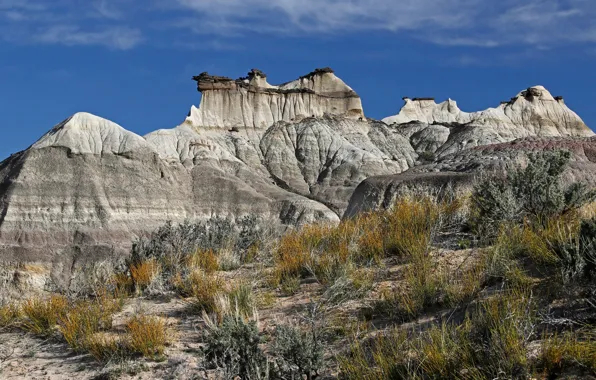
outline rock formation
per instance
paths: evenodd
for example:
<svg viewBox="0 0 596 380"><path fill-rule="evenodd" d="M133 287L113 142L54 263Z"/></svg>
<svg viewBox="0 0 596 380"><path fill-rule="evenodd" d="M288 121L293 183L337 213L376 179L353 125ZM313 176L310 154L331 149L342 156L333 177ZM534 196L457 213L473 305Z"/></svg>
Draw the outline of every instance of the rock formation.
<svg viewBox="0 0 596 380"><path fill-rule="evenodd" d="M200 108L193 107L186 121L190 126L221 128L250 128L265 129L279 121L291 122L306 117L320 117L326 114L341 115L357 119L364 117L361 101L358 95L329 69L328 68L316 70L298 79L278 86L270 85L262 71L253 68L246 77L233 80L227 77L211 76L207 72L193 78L198 84L198 90L203 94Z"/></svg>
<svg viewBox="0 0 596 380"><path fill-rule="evenodd" d="M398 115L389 117L382 120L388 124L402 124L417 121L428 124L466 124L491 128L502 138L508 139L532 136L552 137L563 136L589 136L593 134L586 126L578 115L568 108L561 97L554 98L543 86L535 86L523 91L507 102L502 102L498 107L479 112L469 113L464 112L459 109L456 102L450 99L437 105L433 98L414 99L404 98L405 104Z"/></svg>
<svg viewBox="0 0 596 380"><path fill-rule="evenodd" d="M469 191L476 180L481 179L482 175L493 172L506 172L508 168L525 163L528 154L549 150L565 150L571 152L571 160L563 175L563 180L569 183L580 182L596 188L596 136L590 137L531 137L515 140L511 142L479 146L442 157L433 162L418 165L405 172L395 175L371 177L362 182L354 192L344 215L345 219L361 213L376 209L389 207L405 187L427 186L436 190L440 190L450 187L456 191Z"/></svg>
<svg viewBox="0 0 596 380"><path fill-rule="evenodd" d="M386 118L382 121L392 125L409 139L419 153L425 150L439 156L446 155L477 146L506 142L525 137L583 137L592 136L593 132L585 125L579 116L567 107L561 97L554 98L543 86L535 86L521 92L509 101L501 103L498 107L479 112L471 113L462 112L454 101L450 99L437 105L433 98L415 99L404 98L405 104L398 115Z"/></svg>
<svg viewBox="0 0 596 380"><path fill-rule="evenodd" d="M52 261L55 273L65 273L78 262L113 254L126 254L133 238L153 230L167 221L208 218L214 215L237 217L253 214L288 225L320 221L336 223L347 209L350 215L388 201L399 183L420 180L436 183L452 177L465 184L468 172L512 158L507 143L517 138L534 138L554 146L581 146L576 155L585 169L593 171L592 139L581 137L593 135L579 117L541 87L530 88L497 108L470 114L461 112L452 100L438 105L431 99L408 99L400 114L381 122L365 118L359 96L329 69L319 69L294 81L277 86L268 85L264 72L254 69L246 77L235 80L204 73L194 78L202 95L200 107L193 107L187 119L176 128L159 130L142 137L126 130L114 123L91 114L79 113L57 125L28 149L12 156L0 164L0 259L6 261ZM435 171L455 173L435 175Z"/></svg>

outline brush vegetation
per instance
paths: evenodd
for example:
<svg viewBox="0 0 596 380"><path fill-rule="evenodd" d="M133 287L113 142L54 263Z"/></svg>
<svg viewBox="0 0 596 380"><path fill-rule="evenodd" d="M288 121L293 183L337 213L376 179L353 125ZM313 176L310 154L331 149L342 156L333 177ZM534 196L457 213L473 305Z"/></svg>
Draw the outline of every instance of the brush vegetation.
<svg viewBox="0 0 596 380"><path fill-rule="evenodd" d="M529 156L525 165L509 169L509 175L487 175L478 181L470 195L413 188L402 190L391 207L355 217L335 225L313 224L274 234L264 221L251 217L234 221L217 217L204 222L168 223L151 235L136 242L129 259L92 277L73 294L38 297L0 306L0 329L19 329L46 339L56 339L68 344L74 352L88 354L103 363L132 359L162 360L170 354L168 348L177 335L169 320L143 312L122 316L122 307L136 300L182 299L184 318L191 318L200 336L200 373L188 373L189 377L260 379L309 379L335 377L346 379L472 379L587 378L596 374L596 223L593 191L580 184L563 185L562 174L570 155L565 152L544 152Z"/></svg>

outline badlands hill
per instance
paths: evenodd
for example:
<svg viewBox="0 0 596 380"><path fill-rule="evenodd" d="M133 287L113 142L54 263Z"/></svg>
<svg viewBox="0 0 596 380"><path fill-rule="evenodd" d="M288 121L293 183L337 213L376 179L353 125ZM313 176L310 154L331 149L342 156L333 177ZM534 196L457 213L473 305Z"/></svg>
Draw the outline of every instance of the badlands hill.
<svg viewBox="0 0 596 380"><path fill-rule="evenodd" d="M142 137L112 122L87 113L77 113L56 126L28 149L13 155L0 164L0 259L10 261L52 261L56 271L63 271L82 261L128 251L133 238L153 230L169 220L176 222L219 215L237 218L251 213L289 226L316 221L338 222L348 208L351 214L377 205L386 196L387 184L401 181L400 173L410 178L416 178L417 173L452 172L472 172L510 159L509 146L521 152L539 147L577 147L575 160L591 170L595 161L593 133L563 101L540 86L529 88L498 107L475 113L463 113L452 100L437 105L432 99L407 99L398 115L379 121L366 118L359 95L327 68L316 70L294 81L277 86L268 84L265 73L253 69L247 77L234 80L204 73L194 78L202 95L200 107L192 107L187 119L176 128L159 130ZM366 180L358 191L352 198L355 188ZM373 200L362 198L374 193Z"/></svg>

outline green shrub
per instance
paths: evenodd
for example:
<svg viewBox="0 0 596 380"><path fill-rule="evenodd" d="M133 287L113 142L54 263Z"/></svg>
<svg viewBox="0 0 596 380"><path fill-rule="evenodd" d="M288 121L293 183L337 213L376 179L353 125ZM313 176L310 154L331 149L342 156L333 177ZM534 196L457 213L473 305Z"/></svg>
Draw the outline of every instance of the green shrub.
<svg viewBox="0 0 596 380"><path fill-rule="evenodd" d="M287 376L287 378L294 378L299 379L305 376L309 380L318 377L319 371L324 365L323 344L316 329L309 329L309 331L303 331L298 327L287 325L279 325L276 330L273 351L276 354L277 362L283 375Z"/></svg>
<svg viewBox="0 0 596 380"><path fill-rule="evenodd" d="M564 280L568 281L581 279L596 280L596 219L590 219L582 222L579 233L578 239L561 246L558 252L562 263L562 273Z"/></svg>
<svg viewBox="0 0 596 380"><path fill-rule="evenodd" d="M210 323L205 338L206 347L205 352L207 362L214 367L223 372L224 378L236 378L237 376L243 379L256 379L267 378L269 370L269 364L263 352L260 347L261 339L257 325L255 321L247 322L242 317L229 315L224 318L221 325Z"/></svg>
<svg viewBox="0 0 596 380"><path fill-rule="evenodd" d="M257 218L253 216L248 216L239 220L217 217L201 222L193 222L187 221L178 225L168 222L156 231L148 238L142 238L136 241L133 245L131 256L127 263L128 268L153 259L158 261L162 268L162 275L167 279L171 279L178 273L184 272L189 260L198 251L206 252L211 251L230 250L241 259L245 258L249 254L253 256L255 247L259 247L264 239L268 228Z"/></svg>
<svg viewBox="0 0 596 380"><path fill-rule="evenodd" d="M563 214L576 209L595 198L596 194L592 191L588 191L584 185L576 183L566 187L562 185L562 175L567 165L571 155L566 151L551 151L529 155L528 165L524 168L519 167L509 171L506 177L496 177L484 179L476 184L472 197L472 206L474 211L476 228L478 233L494 237L498 231L499 224L505 221L522 222L526 217L535 222L541 222L553 216Z"/></svg>

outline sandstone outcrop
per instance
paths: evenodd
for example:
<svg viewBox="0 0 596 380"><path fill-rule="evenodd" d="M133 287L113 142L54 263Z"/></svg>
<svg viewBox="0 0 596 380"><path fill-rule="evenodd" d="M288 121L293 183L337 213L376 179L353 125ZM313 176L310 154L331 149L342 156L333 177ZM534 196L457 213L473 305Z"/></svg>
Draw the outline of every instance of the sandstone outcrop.
<svg viewBox="0 0 596 380"><path fill-rule="evenodd" d="M479 112L467 113L460 110L456 102L450 99L438 105L432 98L414 99L404 98L405 104L398 115L386 118L383 121L391 125L410 139L418 152L426 150L438 157L454 153L477 146L508 142L519 138L532 137L590 137L594 133L587 127L578 115L567 107L561 97L554 98L543 86L535 86L521 92L509 101L501 103L498 107Z"/></svg>
<svg viewBox="0 0 596 380"><path fill-rule="evenodd" d="M386 124L403 124L415 121L431 124L449 124L454 123L488 127L493 128L502 138L507 139L535 136L549 137L566 136L589 136L593 134L577 114L568 108L561 97L554 98L543 86L535 86L522 91L508 102L502 102L498 107L479 112L467 113L460 110L456 102L450 99L437 105L433 98L415 99L404 98L405 104L397 115L382 119Z"/></svg>
<svg viewBox="0 0 596 380"><path fill-rule="evenodd" d="M306 117L321 117L326 114L341 115L357 119L364 117L361 101L357 93L335 75L332 69L327 68L316 70L298 79L278 86L268 84L265 73L254 68L246 77L234 80L224 77L214 76L204 73L193 78L198 84L198 89L202 94L201 105L197 108L193 106L186 122L192 126L219 128L246 128L265 129L279 121L291 122Z"/></svg>
<svg viewBox="0 0 596 380"><path fill-rule="evenodd" d="M153 230L167 221L181 222L187 219L203 219L216 215L236 218L253 214L280 224L293 225L319 221L337 223L341 217L387 204L403 183L423 182L436 186L453 181L465 187L471 174L520 158L511 146L574 147L576 175L590 176L595 171L592 133L575 113L541 87L530 88L500 107L477 113L463 113L452 100L438 105L431 99L408 99L400 114L383 122L365 118L359 96L329 69L316 70L294 81L277 86L269 85L263 71L254 69L245 77L236 80L204 73L194 78L202 95L200 107L193 107L187 119L176 128L159 130L142 137L100 117L81 112L57 125L29 148L0 163L0 261L49 261L55 273L65 274L78 263L110 255L127 253L134 238Z"/></svg>
<svg viewBox="0 0 596 380"><path fill-rule="evenodd" d="M479 146L442 157L433 162L419 165L403 173L386 176L371 177L362 182L354 192L343 218L349 218L363 212L390 207L400 193L407 188L428 187L438 192L446 189L463 192L471 190L474 183L488 173L504 173L513 166L525 163L529 154L549 150L565 150L571 152L571 160L563 175L563 180L569 183L580 182L596 188L596 137L529 137L505 143Z"/></svg>

